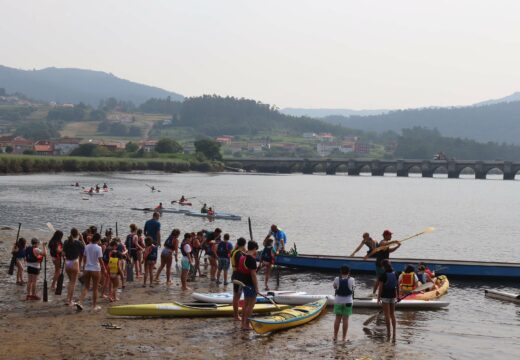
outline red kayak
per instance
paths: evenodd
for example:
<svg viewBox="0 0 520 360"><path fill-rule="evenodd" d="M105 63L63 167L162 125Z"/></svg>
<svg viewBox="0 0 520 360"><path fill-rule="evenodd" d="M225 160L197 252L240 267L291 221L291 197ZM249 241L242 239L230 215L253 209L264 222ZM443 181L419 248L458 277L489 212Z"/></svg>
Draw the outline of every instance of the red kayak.
<svg viewBox="0 0 520 360"><path fill-rule="evenodd" d="M184 206L192 206L192 203L188 202L184 202L180 203L179 201L179 205Z"/></svg>

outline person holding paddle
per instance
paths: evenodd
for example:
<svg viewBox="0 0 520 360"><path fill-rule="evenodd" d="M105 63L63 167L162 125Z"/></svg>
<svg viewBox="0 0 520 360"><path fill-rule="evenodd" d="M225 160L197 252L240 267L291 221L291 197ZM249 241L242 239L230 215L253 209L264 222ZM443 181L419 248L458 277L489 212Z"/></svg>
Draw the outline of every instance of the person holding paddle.
<svg viewBox="0 0 520 360"><path fill-rule="evenodd" d="M236 279L247 285L243 288L244 296L244 302L242 318L242 330L251 330L249 319L251 317L256 300L258 289L258 282L256 273L257 269L257 265L256 261L257 255L258 245L255 241L250 240L247 245L247 252L245 256L241 256L237 265Z"/></svg>
<svg viewBox="0 0 520 360"><path fill-rule="evenodd" d="M387 337L389 338L391 334L391 327L392 329L392 337L395 341L396 333L395 305L399 300L399 294L398 275L394 271L389 258L382 261L384 273L380 275L377 282L378 294L377 299L378 303L382 304L387 331Z"/></svg>
<svg viewBox="0 0 520 360"><path fill-rule="evenodd" d="M36 284L38 276L40 272L42 259L47 255L46 242L43 242L43 250L39 248L40 240L34 237L31 241L31 246L26 248L26 257L28 278L27 287L27 291L26 300L41 300L36 294Z"/></svg>
<svg viewBox="0 0 520 360"><path fill-rule="evenodd" d="M18 239L18 241L14 244L12 252L13 256L15 259L15 264L17 269L16 278L16 284L22 286L25 284L23 277L23 262L25 258L26 252L26 239L22 237Z"/></svg>
<svg viewBox="0 0 520 360"><path fill-rule="evenodd" d="M56 230L48 244L48 246L53 264L55 269L51 285L51 289L55 289L57 281L61 272L61 268L62 252L63 245L62 240L63 236L63 232L59 230Z"/></svg>
<svg viewBox="0 0 520 360"><path fill-rule="evenodd" d="M377 244L379 245L369 253L363 258L364 260L375 255L376 259L376 277L379 278L383 273L384 275L385 270L382 264L383 261L389 259L390 254L398 249L401 245L399 241L392 241L391 239L393 233L389 230L384 230L383 234L383 240ZM374 296L377 290L378 282L374 283L373 294ZM398 245L390 249L390 245L394 245L392 244L396 244Z"/></svg>

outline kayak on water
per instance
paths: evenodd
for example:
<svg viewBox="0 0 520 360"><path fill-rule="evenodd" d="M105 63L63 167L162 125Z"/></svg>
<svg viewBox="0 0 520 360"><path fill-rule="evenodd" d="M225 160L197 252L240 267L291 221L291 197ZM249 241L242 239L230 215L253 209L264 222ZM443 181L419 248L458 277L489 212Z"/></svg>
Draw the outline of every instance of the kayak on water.
<svg viewBox="0 0 520 360"><path fill-rule="evenodd" d="M177 203L182 206L192 206L192 203L190 202L185 202L179 203L181 202Z"/></svg>
<svg viewBox="0 0 520 360"><path fill-rule="evenodd" d="M105 195L105 192L94 192L84 191L79 192L82 194L91 195Z"/></svg>
<svg viewBox="0 0 520 360"><path fill-rule="evenodd" d="M125 305L109 307L107 310L110 315L123 316L138 316L161 317L201 317L224 316L233 316L233 309L232 305L224 304L198 303L188 303L172 302L174 303L150 304ZM271 304L256 304L252 313L270 313L278 310L277 307ZM289 305L280 305L281 309L288 309Z"/></svg>
<svg viewBox="0 0 520 360"><path fill-rule="evenodd" d="M334 295L320 295L300 294L302 295L294 294L281 294L273 296L273 299L276 303L292 305L300 305L321 299L327 299L327 305L331 306L334 305ZM449 302L432 300L428 301L422 300L409 300L405 299L397 303L395 307L402 309L435 309L449 306ZM381 305L377 303L377 299L369 297L364 298L354 298L353 306L360 308L379 308Z"/></svg>
<svg viewBox="0 0 520 360"><path fill-rule="evenodd" d="M184 213L186 216L203 218L214 219L236 220L241 220L241 216L232 214L224 213L216 213L212 215L207 214L193 211L192 211Z"/></svg>
<svg viewBox="0 0 520 360"><path fill-rule="evenodd" d="M502 291L494 290L485 290L485 296L491 298L505 301L509 301L515 303L520 304L520 294L515 294Z"/></svg>
<svg viewBox="0 0 520 360"><path fill-rule="evenodd" d="M194 300L208 303L227 304L232 304L233 297L232 293L225 292L223 293L193 293L192 297ZM289 291L269 291L261 293L261 294L270 298L276 295L301 295L306 294L305 292ZM269 300L262 296L257 296L257 303L270 303ZM243 296L240 298L243 299Z"/></svg>
<svg viewBox="0 0 520 360"><path fill-rule="evenodd" d="M147 212L153 212L157 211L163 213L185 213L191 210L178 209L170 208L157 209L155 208L131 208L131 210Z"/></svg>
<svg viewBox="0 0 520 360"><path fill-rule="evenodd" d="M441 274L437 279L438 288L433 290L424 292L416 293L411 294L406 297L407 300L431 300L436 299L446 294L449 288L449 282L447 277Z"/></svg>
<svg viewBox="0 0 520 360"><path fill-rule="evenodd" d="M278 312L268 316L249 318L252 327L257 333L262 334L277 331L302 325L307 323L318 317L326 307L326 299L322 299L317 301Z"/></svg>

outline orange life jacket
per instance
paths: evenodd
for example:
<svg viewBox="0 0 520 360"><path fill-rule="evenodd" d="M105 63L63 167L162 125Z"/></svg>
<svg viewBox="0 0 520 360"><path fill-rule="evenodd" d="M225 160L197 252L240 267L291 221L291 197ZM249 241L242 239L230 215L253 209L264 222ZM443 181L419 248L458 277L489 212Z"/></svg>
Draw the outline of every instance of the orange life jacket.
<svg viewBox="0 0 520 360"><path fill-rule="evenodd" d="M406 291L411 291L416 288L415 273L413 272L407 273L403 272L402 274L400 286L401 290Z"/></svg>

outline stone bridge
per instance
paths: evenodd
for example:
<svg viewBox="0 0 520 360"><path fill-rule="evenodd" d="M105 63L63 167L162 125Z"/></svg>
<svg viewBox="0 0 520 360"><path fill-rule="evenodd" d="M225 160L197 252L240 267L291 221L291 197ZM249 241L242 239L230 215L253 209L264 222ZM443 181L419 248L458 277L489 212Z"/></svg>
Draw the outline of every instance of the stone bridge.
<svg viewBox="0 0 520 360"><path fill-rule="evenodd" d="M407 177L411 173L421 173L422 177L432 177L435 172L447 173L448 178L459 178L462 172L472 170L476 179L486 179L487 174L494 169L503 173L504 180L514 180L515 176L520 170L520 162L502 161L454 160L419 160L413 159L391 160L361 159L337 159L311 158L307 159L291 158L240 158L236 159L225 159L223 163L230 168L241 169L248 171L253 171L271 173L289 173L300 172L306 174L311 174L317 172L324 172L329 175L333 175L340 171L345 172L352 177L363 173L369 173L373 176L382 176L386 173L396 173L398 177Z"/></svg>

